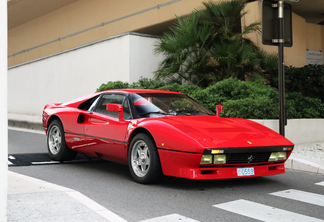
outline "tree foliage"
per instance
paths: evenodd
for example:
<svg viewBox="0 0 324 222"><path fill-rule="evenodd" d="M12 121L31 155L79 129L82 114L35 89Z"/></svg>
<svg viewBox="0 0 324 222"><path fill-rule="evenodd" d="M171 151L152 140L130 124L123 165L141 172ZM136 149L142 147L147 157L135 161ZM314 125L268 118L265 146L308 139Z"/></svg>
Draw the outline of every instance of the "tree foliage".
<svg viewBox="0 0 324 222"><path fill-rule="evenodd" d="M156 78L171 80L178 83L187 83L205 87L226 78L233 77L243 80L247 78L252 79L257 79L256 76L265 71L271 63L265 64L270 58L275 57L264 52L257 47L248 39L243 36L253 31L258 31L259 23L253 23L245 27L241 27L241 18L247 13L242 11L246 4L244 0L230 0L228 1L203 3L203 7L196 10L187 16L181 17L177 17L176 25L170 27L170 32L165 33L158 41L155 47L155 53L159 54L163 54L165 59L161 62L158 69L155 73Z"/></svg>

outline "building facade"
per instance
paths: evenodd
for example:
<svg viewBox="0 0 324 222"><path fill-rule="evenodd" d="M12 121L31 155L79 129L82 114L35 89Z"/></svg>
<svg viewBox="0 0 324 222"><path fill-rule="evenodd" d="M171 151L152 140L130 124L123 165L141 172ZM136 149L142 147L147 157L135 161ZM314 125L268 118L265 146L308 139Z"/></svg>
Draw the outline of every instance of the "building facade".
<svg viewBox="0 0 324 222"><path fill-rule="evenodd" d="M161 35L173 25L177 16L184 16L201 7L203 0L92 0L7 0L8 16L8 112L21 114L40 115L45 104L63 102L95 91L102 83L119 80L132 83L138 80L141 76L151 78L162 58L154 55L153 50L157 35ZM323 63L324 37L324 0L300 0L300 2L292 3L293 47L285 47L285 64L301 68L312 60ZM252 1L247 4L246 9L248 13L242 20L243 25L262 20L262 1ZM258 46L270 52L277 52L279 47L262 45L261 34L250 34L249 36Z"/></svg>
<svg viewBox="0 0 324 222"><path fill-rule="evenodd" d="M175 15L183 16L202 6L203 0L130 0L122 0L118 1L110 0L8 0L8 67L20 64L106 38L129 32L135 32L147 34L160 35L175 21ZM285 59L287 65L302 66L306 65L306 50L323 51L324 37L323 20L324 0L302 0L292 4L293 12L293 47L285 49ZM247 9L248 13L243 22L246 24L262 20L261 13L261 1L248 2ZM249 37L260 47L272 52L277 52L276 46L263 46L261 42L261 35L254 35Z"/></svg>

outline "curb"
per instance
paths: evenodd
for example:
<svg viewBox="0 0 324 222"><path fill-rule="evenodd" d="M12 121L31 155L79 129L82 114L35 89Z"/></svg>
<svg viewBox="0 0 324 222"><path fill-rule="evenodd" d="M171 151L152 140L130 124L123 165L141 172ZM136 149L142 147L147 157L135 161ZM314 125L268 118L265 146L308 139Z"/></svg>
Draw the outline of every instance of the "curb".
<svg viewBox="0 0 324 222"><path fill-rule="evenodd" d="M315 173L320 174L324 174L324 166L310 161L299 158L294 157L290 157L285 163L285 168L288 169L303 171Z"/></svg>
<svg viewBox="0 0 324 222"><path fill-rule="evenodd" d="M28 129L33 130L43 131L44 129L42 123L41 117L35 116L31 116L15 114L10 114L9 112L8 117L8 126L13 127Z"/></svg>

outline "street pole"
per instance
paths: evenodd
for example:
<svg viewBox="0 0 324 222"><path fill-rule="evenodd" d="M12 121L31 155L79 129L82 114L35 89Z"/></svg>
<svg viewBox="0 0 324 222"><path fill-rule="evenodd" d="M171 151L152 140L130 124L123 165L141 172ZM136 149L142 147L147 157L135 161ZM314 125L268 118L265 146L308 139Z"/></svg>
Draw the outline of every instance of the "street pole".
<svg viewBox="0 0 324 222"><path fill-rule="evenodd" d="M278 65L278 72L279 82L278 86L279 90L279 133L283 136L285 136L285 126L286 122L285 103L285 83L284 62L284 1L278 1L278 13L279 31L279 35L278 44L279 42L278 51L279 56Z"/></svg>
<svg viewBox="0 0 324 222"><path fill-rule="evenodd" d="M297 2L300 0L262 0L262 44L267 45L278 46L278 79L279 101L279 133L283 136L285 136L285 127L287 124L287 116L285 102L285 84L284 61L284 47L292 47L293 42L292 25L292 12L290 4L285 4L285 1L292 2Z"/></svg>

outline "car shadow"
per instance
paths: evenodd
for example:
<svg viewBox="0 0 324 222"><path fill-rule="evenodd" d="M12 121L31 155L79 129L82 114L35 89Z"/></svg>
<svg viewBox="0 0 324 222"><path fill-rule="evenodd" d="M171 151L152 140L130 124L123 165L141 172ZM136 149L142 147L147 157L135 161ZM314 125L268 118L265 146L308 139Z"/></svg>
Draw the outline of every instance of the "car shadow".
<svg viewBox="0 0 324 222"><path fill-rule="evenodd" d="M13 163L10 167L28 166L57 165L63 165L67 164L69 166L64 166L71 169L76 168L83 168L83 172L85 171L100 174L109 174L114 178L121 180L129 181L131 183L138 184L132 180L128 166L125 164L115 162L94 157L79 153L74 160L61 162L57 161L52 161L47 153L29 153L27 154L16 154L8 155L8 159ZM258 187L266 185L277 185L281 182L277 178L277 176L257 177L251 177L232 179L204 180L195 180L179 178L167 176L162 176L161 180L157 183L149 185L155 187L157 187L184 190L196 190L203 191L217 188L222 189L229 188Z"/></svg>

